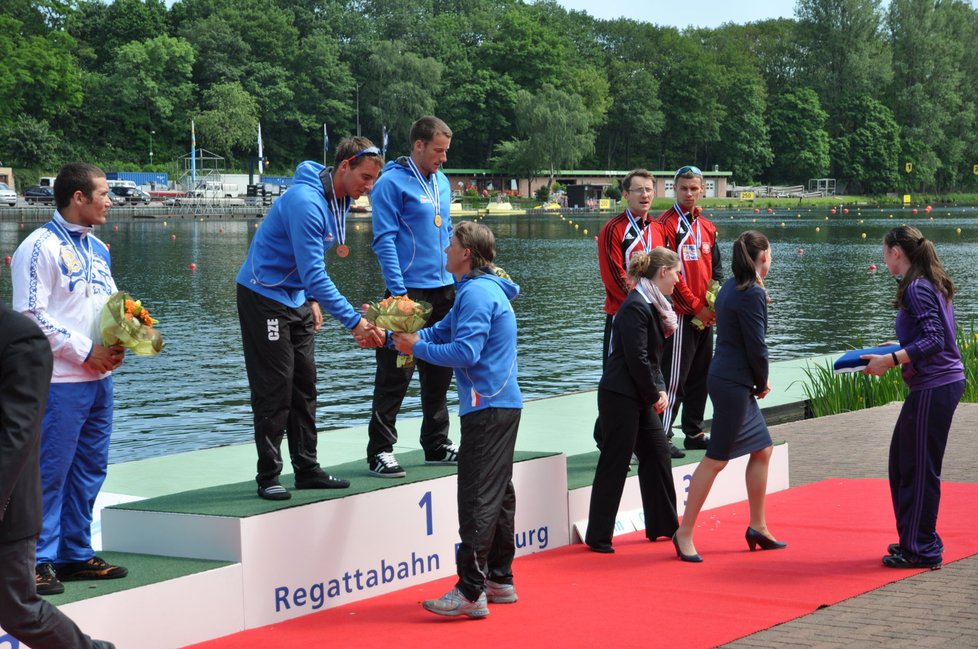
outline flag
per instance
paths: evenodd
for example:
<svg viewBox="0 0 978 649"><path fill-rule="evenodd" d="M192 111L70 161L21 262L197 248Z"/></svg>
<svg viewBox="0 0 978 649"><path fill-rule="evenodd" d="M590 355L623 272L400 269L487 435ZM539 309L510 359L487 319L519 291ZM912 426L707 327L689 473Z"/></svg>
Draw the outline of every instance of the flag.
<svg viewBox="0 0 978 649"><path fill-rule="evenodd" d="M386 152L388 148L389 140L389 133L385 125L382 128L382 155L386 157Z"/></svg>
<svg viewBox="0 0 978 649"><path fill-rule="evenodd" d="M257 138L258 156L258 171L259 175L263 174L263 166L264 162L263 151L263 145L260 121L258 124L258 134Z"/></svg>
<svg viewBox="0 0 978 649"><path fill-rule="evenodd" d="M324 141L323 148L324 154L328 153L329 143L329 139L325 122L323 128L323 143Z"/></svg>
<svg viewBox="0 0 978 649"><path fill-rule="evenodd" d="M191 184L193 189L196 189L196 147L195 124L192 119L191 148Z"/></svg>

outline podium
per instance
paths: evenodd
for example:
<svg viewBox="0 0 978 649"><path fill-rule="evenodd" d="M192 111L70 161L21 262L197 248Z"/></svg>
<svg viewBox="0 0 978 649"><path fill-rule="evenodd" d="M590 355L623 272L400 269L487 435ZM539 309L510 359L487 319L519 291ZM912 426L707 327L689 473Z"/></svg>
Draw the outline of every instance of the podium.
<svg viewBox="0 0 978 649"><path fill-rule="evenodd" d="M341 475L352 477L350 490L294 490L292 500L275 502L258 499L253 481L123 504L102 511L103 548L108 552L127 552L222 561L231 564L203 572L180 583L164 582L62 606L90 636L110 638L121 648L168 649L274 623L455 574L455 549L458 542L456 466L424 466L422 451L399 455L408 477L394 480L366 476L362 461ZM562 454L517 452L513 480L518 502L515 524L517 557L568 544L566 459Z"/></svg>

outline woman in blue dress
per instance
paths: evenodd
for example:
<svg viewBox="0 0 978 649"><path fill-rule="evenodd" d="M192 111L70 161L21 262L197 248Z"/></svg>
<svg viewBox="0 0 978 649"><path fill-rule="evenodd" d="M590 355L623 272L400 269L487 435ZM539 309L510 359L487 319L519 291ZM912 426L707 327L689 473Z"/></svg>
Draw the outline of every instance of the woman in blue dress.
<svg viewBox="0 0 978 649"><path fill-rule="evenodd" d="M713 407L711 435L705 455L691 478L684 515L673 540L678 557L686 562L702 562L693 541L696 520L716 477L731 459L750 454L745 473L750 515L750 523L745 535L749 549L781 549L787 545L776 540L768 529L765 514L765 500L772 441L757 402L770 392L768 354L766 342L768 296L763 284L772 263L769 241L760 232L748 231L741 234L733 245L732 276L721 288L715 303L717 330L716 347L708 378L708 388Z"/></svg>
<svg viewBox="0 0 978 649"><path fill-rule="evenodd" d="M933 245L913 226L899 226L884 236L883 255L889 272L900 279L893 305L897 310L895 328L901 349L890 354L864 356L869 362L864 372L880 376L893 367L900 367L909 390L896 423L889 451L889 481L899 541L890 545L881 563L888 568L920 568L939 569L942 565L943 543L936 529L941 490L941 469L951 421L965 388L965 373L956 339L956 324L953 304L954 284L944 270Z"/></svg>

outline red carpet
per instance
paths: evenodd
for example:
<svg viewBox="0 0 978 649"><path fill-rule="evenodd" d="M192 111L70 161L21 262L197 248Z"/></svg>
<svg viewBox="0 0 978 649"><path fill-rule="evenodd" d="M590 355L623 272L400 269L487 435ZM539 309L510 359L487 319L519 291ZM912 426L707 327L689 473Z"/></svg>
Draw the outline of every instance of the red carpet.
<svg viewBox="0 0 978 649"><path fill-rule="evenodd" d="M702 513L695 544L705 561L699 565L681 563L669 542L648 543L639 532L615 538L616 554L598 555L578 545L547 551L517 560L514 569L520 602L512 605L490 605L491 615L485 620L441 618L422 610L418 601L439 596L452 587L455 579L446 579L194 646L200 649L244 649L272 647L449 647L453 646L570 647L714 647L920 572L886 569L879 563L888 543L897 541L887 483L881 480L832 480L774 493L768 500L768 523L779 539L789 542L788 550L749 553L744 537L748 510L745 502ZM978 484L944 483L939 530L946 546L945 563L978 553L974 522L978 516Z"/></svg>

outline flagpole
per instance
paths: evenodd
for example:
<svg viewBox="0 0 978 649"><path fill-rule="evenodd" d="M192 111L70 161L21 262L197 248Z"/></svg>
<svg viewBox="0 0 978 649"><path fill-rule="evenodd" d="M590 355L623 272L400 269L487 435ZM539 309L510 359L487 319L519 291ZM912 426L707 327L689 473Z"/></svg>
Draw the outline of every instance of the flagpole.
<svg viewBox="0 0 978 649"><path fill-rule="evenodd" d="M191 189L196 191L196 146L195 125L192 119L191 149Z"/></svg>

